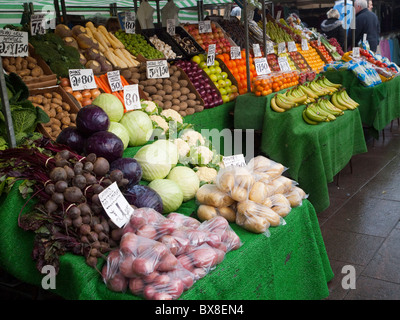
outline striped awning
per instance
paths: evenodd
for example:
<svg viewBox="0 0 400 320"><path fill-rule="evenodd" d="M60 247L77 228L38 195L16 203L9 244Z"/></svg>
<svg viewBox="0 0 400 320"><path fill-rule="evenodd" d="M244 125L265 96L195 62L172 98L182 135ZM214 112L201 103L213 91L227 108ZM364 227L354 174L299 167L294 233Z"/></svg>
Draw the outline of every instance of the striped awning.
<svg viewBox="0 0 400 320"><path fill-rule="evenodd" d="M65 4L67 9L67 13L81 15L85 16L85 18L94 16L96 14L106 17L109 17L109 12L110 4L117 3L117 11L124 11L124 8L134 8L134 0L65 0ZM0 28L7 24L12 24L17 25L20 23L23 10L23 1L18 1L0 0ZM174 0L175 4L181 9L179 12L179 18L180 22L198 22L197 4L197 0ZM35 12L40 12L44 9L54 11L54 0L42 0L40 1L25 1L26 2L32 2ZM212 5L232 3L232 0L204 0L202 5ZM160 10L168 2L166 1L159 1ZM149 3L156 9L156 2L150 0ZM155 10L154 17L154 21L157 21L157 14ZM185 8L192 8L192 10L185 10ZM137 5L140 5L139 0Z"/></svg>

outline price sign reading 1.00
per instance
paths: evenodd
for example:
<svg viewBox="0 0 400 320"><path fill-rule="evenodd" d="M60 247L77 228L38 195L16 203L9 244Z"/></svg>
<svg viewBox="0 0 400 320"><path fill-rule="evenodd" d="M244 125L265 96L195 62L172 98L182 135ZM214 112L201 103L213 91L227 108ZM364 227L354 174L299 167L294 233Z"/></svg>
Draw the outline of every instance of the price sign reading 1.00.
<svg viewBox="0 0 400 320"><path fill-rule="evenodd" d="M97 88L97 86L94 79L93 70L91 69L70 69L69 72L69 77L71 85L73 91L89 89L93 89Z"/></svg>
<svg viewBox="0 0 400 320"><path fill-rule="evenodd" d="M24 32L5 29L0 29L0 56L17 57L24 57L28 56L28 32Z"/></svg>
<svg viewBox="0 0 400 320"><path fill-rule="evenodd" d="M207 66L212 66L214 65L215 57L216 48L216 44L211 44L208 46L207 61Z"/></svg>
<svg viewBox="0 0 400 320"><path fill-rule="evenodd" d="M135 32L135 21L136 19L135 12L126 11L125 14L125 32L128 34L134 34Z"/></svg>
<svg viewBox="0 0 400 320"><path fill-rule="evenodd" d="M254 62L257 75L266 75L270 73L271 73L270 67L269 66L265 57L261 57L263 58L258 58L254 59Z"/></svg>
<svg viewBox="0 0 400 320"><path fill-rule="evenodd" d="M112 92L123 90L123 87L121 82L120 71L118 70L113 71L107 72L107 76L110 87Z"/></svg>
<svg viewBox="0 0 400 320"><path fill-rule="evenodd" d="M288 60L286 56L282 57L278 57L278 63L281 70L281 71L286 72L291 71L291 70Z"/></svg>
<svg viewBox="0 0 400 320"><path fill-rule="evenodd" d="M127 111L139 109L141 109L140 97L138 88L138 84L132 84L134 85L130 85L124 86L124 101L125 107Z"/></svg>
<svg viewBox="0 0 400 320"><path fill-rule="evenodd" d="M164 78L168 78L170 77L168 65L167 60L153 60L151 61L147 61L146 66L147 66L146 70L147 74L147 78L151 79Z"/></svg>

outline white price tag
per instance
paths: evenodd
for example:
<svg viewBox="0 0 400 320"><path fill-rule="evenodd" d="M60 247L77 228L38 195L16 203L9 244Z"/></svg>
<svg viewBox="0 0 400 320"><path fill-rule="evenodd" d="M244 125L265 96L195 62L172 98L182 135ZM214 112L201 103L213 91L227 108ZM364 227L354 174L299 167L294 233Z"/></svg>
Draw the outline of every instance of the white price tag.
<svg viewBox="0 0 400 320"><path fill-rule="evenodd" d="M43 13L41 14L37 14L31 15L30 25L31 35L34 36L38 34L45 34L45 16L47 16Z"/></svg>
<svg viewBox="0 0 400 320"><path fill-rule="evenodd" d="M20 57L24 57L28 56L28 32L17 31L6 29L0 29L0 56Z"/></svg>
<svg viewBox="0 0 400 320"><path fill-rule="evenodd" d="M166 60L162 59L164 60L157 60L147 61L146 66L147 79L167 78L170 77L168 64Z"/></svg>
<svg viewBox="0 0 400 320"><path fill-rule="evenodd" d="M302 39L301 43L301 47L303 51L307 51L309 50L308 43L307 39Z"/></svg>
<svg viewBox="0 0 400 320"><path fill-rule="evenodd" d="M167 19L167 32L172 36L176 35L175 34L175 19Z"/></svg>
<svg viewBox="0 0 400 320"><path fill-rule="evenodd" d="M269 66L265 57L261 57L263 58L258 58L254 59L255 70L256 70L257 75L266 75L270 73L271 73L270 67Z"/></svg>
<svg viewBox="0 0 400 320"><path fill-rule="evenodd" d="M214 65L215 57L216 48L216 44L211 44L208 46L207 61L207 66L212 66Z"/></svg>
<svg viewBox="0 0 400 320"><path fill-rule="evenodd" d="M232 60L239 59L241 59L242 58L241 54L241 50L239 46L231 46L230 51L230 56Z"/></svg>
<svg viewBox="0 0 400 320"><path fill-rule="evenodd" d="M127 111L141 109L140 97L139 93L138 84L134 84L132 85L128 85L123 87L124 93L124 101L125 107Z"/></svg>
<svg viewBox="0 0 400 320"><path fill-rule="evenodd" d="M360 47L354 47L352 51L352 56L355 58L359 58L360 56Z"/></svg>
<svg viewBox="0 0 400 320"><path fill-rule="evenodd" d="M225 167L234 166L243 167L247 166L246 165L245 159L243 154L237 154L239 155L225 156L223 158L223 162Z"/></svg>
<svg viewBox="0 0 400 320"><path fill-rule="evenodd" d="M278 44L278 55L282 53L286 53L286 43L284 42L282 42Z"/></svg>
<svg viewBox="0 0 400 320"><path fill-rule="evenodd" d="M120 71L118 70L113 71L107 72L108 84L109 82L110 87L112 92L123 90L122 81L121 83Z"/></svg>
<svg viewBox="0 0 400 320"><path fill-rule="evenodd" d="M135 25L136 15L134 11L126 11L125 14L125 32L128 34L134 34L135 32Z"/></svg>
<svg viewBox="0 0 400 320"><path fill-rule="evenodd" d="M232 4L226 4L224 10L224 15L223 19L226 20L230 20L230 15L232 8Z"/></svg>
<svg viewBox="0 0 400 320"><path fill-rule="evenodd" d="M365 32L363 35L363 42L365 43L367 40L367 35Z"/></svg>
<svg viewBox="0 0 400 320"><path fill-rule="evenodd" d="M203 21L199 21L198 25L199 31L199 33L211 33L212 31L211 25L211 21L210 20L207 20Z"/></svg>
<svg viewBox="0 0 400 320"><path fill-rule="evenodd" d="M134 211L132 207L123 195L120 190L116 182L114 182L109 186L102 191L98 196L103 208L114 224L120 228L130 221L129 220Z"/></svg>
<svg viewBox="0 0 400 320"><path fill-rule="evenodd" d="M70 69L69 72L69 77L71 85L73 91L89 89L93 89L97 88L97 84L96 84L94 79L93 70L91 69Z"/></svg>
<svg viewBox="0 0 400 320"><path fill-rule="evenodd" d="M278 63L280 67L280 70L284 72L291 71L291 70L288 60L286 56L282 57L278 57Z"/></svg>
<svg viewBox="0 0 400 320"><path fill-rule="evenodd" d="M317 45L320 46L321 46L321 40L319 35L317 42Z"/></svg>
<svg viewBox="0 0 400 320"><path fill-rule="evenodd" d="M260 46L258 43L254 43L256 44L253 44L253 51L254 57L261 57L262 55L261 51Z"/></svg>
<svg viewBox="0 0 400 320"><path fill-rule="evenodd" d="M266 46L266 52L267 56L269 54L273 54L275 53L274 48L273 42L271 41L267 41Z"/></svg>
<svg viewBox="0 0 400 320"><path fill-rule="evenodd" d="M296 45L294 41L291 41L287 43L288 52L293 52L297 51L297 49Z"/></svg>
<svg viewBox="0 0 400 320"><path fill-rule="evenodd" d="M278 11L276 16L276 20L280 20L281 16L281 11Z"/></svg>

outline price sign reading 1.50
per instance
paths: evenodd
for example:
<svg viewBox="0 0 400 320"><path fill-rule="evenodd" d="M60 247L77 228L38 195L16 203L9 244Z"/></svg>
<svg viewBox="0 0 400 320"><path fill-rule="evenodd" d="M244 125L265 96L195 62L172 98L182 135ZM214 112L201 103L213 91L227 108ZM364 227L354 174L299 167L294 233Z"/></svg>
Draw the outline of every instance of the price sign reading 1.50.
<svg viewBox="0 0 400 320"><path fill-rule="evenodd" d="M5 29L0 29L0 56L17 57L24 57L28 56L28 32L24 32Z"/></svg>
<svg viewBox="0 0 400 320"><path fill-rule="evenodd" d="M266 75L270 73L271 73L270 67L269 66L265 57L261 57L263 58L255 58L254 61L256 72L258 76L262 75Z"/></svg>
<svg viewBox="0 0 400 320"><path fill-rule="evenodd" d="M146 66L147 78L151 79L164 78L168 78L170 77L168 64L166 59L162 59L164 60L157 60L147 61Z"/></svg>
<svg viewBox="0 0 400 320"><path fill-rule="evenodd" d="M69 72L69 77L71 85L73 91L89 89L93 89L97 88L97 86L94 79L93 70L91 69L70 69Z"/></svg>

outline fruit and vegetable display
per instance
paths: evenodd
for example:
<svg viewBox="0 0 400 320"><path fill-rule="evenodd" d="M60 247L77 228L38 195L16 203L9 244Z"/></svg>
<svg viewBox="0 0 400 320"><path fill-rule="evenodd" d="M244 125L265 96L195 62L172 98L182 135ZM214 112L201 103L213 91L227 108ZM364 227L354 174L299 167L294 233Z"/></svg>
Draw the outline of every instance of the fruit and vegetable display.
<svg viewBox="0 0 400 320"><path fill-rule="evenodd" d="M8 74L12 72L17 74L21 77L24 82L33 80L38 81L44 80L47 78L42 67L38 63L37 59L29 55L26 57L3 57L2 62L4 69Z"/></svg>
<svg viewBox="0 0 400 320"><path fill-rule="evenodd" d="M204 108L204 102L196 95L194 87L192 91L190 81L179 67L175 65L169 65L169 78L152 79L148 79L146 73L146 64L142 63L139 67L131 68L123 70L121 74L127 81L133 84L139 84L140 87L146 95L148 100L151 100L163 109L172 109L179 112L183 116L190 115L196 112L201 112Z"/></svg>
<svg viewBox="0 0 400 320"><path fill-rule="evenodd" d="M271 20L268 21L267 21L265 29L266 33L271 40L277 44L279 43L286 42L294 41L296 39L291 35L280 25L276 22ZM262 24L262 20L257 23L259 24L261 28L263 28Z"/></svg>
<svg viewBox="0 0 400 320"><path fill-rule="evenodd" d="M334 60L329 52L326 48L322 43L319 45L317 40L311 40L310 43L311 46L316 49L319 54L322 55L323 59L327 62L325 63L330 63L334 61Z"/></svg>
<svg viewBox="0 0 400 320"><path fill-rule="evenodd" d="M54 33L47 33L42 35L36 35L29 38L29 43L34 47L35 53L43 59L54 73L59 77L68 77L69 69L82 69L83 67L80 56L80 52L74 47L67 45L59 36Z"/></svg>
<svg viewBox="0 0 400 320"><path fill-rule="evenodd" d="M245 48L245 39L246 37L244 27L240 22L238 19L232 20L220 19L219 18L218 23L222 28L232 39L235 43L236 44L242 48ZM249 44L250 48L253 44L259 43L252 33L249 33ZM262 41L262 37L261 35L261 39Z"/></svg>
<svg viewBox="0 0 400 320"><path fill-rule="evenodd" d="M203 54L200 55L192 57L191 61L196 62L199 66L208 76L213 83L215 87L219 90L223 103L235 100L238 95L238 89L236 85L232 84L232 80L229 78L229 74L225 71L222 70L219 59L214 59L214 64L208 67L206 61L207 57ZM218 98L214 95L211 102L215 107L214 101ZM207 99L208 102L211 99Z"/></svg>
<svg viewBox="0 0 400 320"><path fill-rule="evenodd" d="M101 92L99 88L90 89L78 90L73 91L71 85L69 78L64 77L66 78L60 78L60 85L65 91L73 96L77 102L80 107L81 107L92 104L93 101Z"/></svg>
<svg viewBox="0 0 400 320"><path fill-rule="evenodd" d="M94 76L95 81L98 87L98 88L102 90L102 92L111 94L117 97L125 107L124 97L123 93L123 89L121 90L113 91L110 85L108 78L108 74L103 74L98 76ZM123 87L129 85L127 81L124 77L120 75L120 82L122 86Z"/></svg>
<svg viewBox="0 0 400 320"><path fill-rule="evenodd" d="M296 44L297 48L298 51L305 60L312 70L316 72L320 72L325 64L324 62L319 55L314 47L310 46L308 46L308 50L302 50L301 46L300 44Z"/></svg>
<svg viewBox="0 0 400 320"><path fill-rule="evenodd" d="M212 31L208 33L199 33L199 24L184 24L183 27L205 51L208 51L208 44L216 44L216 54L229 53L232 45L225 34L223 30L216 22L212 21L211 26Z"/></svg>
<svg viewBox="0 0 400 320"><path fill-rule="evenodd" d="M141 296L148 300L174 300L179 298L182 293L190 289L196 281L204 277L223 261L228 252L238 249L242 244L240 239L228 224L227 220L222 217L218 217L202 223L193 218L174 212L164 216L150 208L138 208L131 216L129 222L120 232L121 239L119 248L111 251L102 269L102 276L105 283L110 290L118 292L129 292L134 295Z"/></svg>
<svg viewBox="0 0 400 320"><path fill-rule="evenodd" d="M198 63L192 60L181 60L176 62L176 66L180 67L188 76L188 77L193 84L195 88L200 95L204 102L204 108L207 109L215 107L219 105L224 104L220 93L215 86L212 81Z"/></svg>
<svg viewBox="0 0 400 320"><path fill-rule="evenodd" d="M296 86L299 82L299 74L296 70L291 72L286 72L272 73L269 75L258 76L253 78L252 85L252 92L257 96L265 96L271 94L272 92L276 92L290 87Z"/></svg>
<svg viewBox="0 0 400 320"><path fill-rule="evenodd" d="M237 89L238 94L243 94L247 92L247 76L246 59L246 55L245 50L241 50L241 59L231 59L230 55L226 53L221 55L217 55L216 58L220 59L225 65L229 70L238 83ZM254 64L254 60L251 54L249 57L250 73L250 82L257 75ZM233 88L235 92L237 90Z"/></svg>
<svg viewBox="0 0 400 320"><path fill-rule="evenodd" d="M271 71L274 72L279 72L281 71L280 68L278 61L278 57L277 54L273 53L269 53L271 54L268 54L266 58L267 58L267 62L269 66Z"/></svg>
<svg viewBox="0 0 400 320"><path fill-rule="evenodd" d="M49 122L50 118L41 108L34 105L29 99L29 91L26 85L16 73L4 74L7 94L9 100L10 112L14 131L15 141L17 146L23 143L27 139L40 136L42 135L35 131L38 124ZM2 109L0 112L0 150L8 149L8 136L6 119ZM0 99L0 103L2 103L1 98Z"/></svg>
<svg viewBox="0 0 400 320"><path fill-rule="evenodd" d="M311 71L311 69L304 57L298 52L297 51L293 51L288 53L291 59L300 71L303 72Z"/></svg>
<svg viewBox="0 0 400 320"><path fill-rule="evenodd" d="M298 187L296 182L282 175L285 170L283 165L263 156L257 156L249 161L245 167L231 166L219 170L215 184L207 184L200 187L196 194L196 199L199 204L197 215L201 221L211 221L217 217L223 217L232 223L234 223L253 233L262 233L267 234L270 226L275 227L284 224L284 218L290 213L292 208L301 205L303 199L307 198L306 194L302 189Z"/></svg>
<svg viewBox="0 0 400 320"><path fill-rule="evenodd" d="M87 22L84 26L76 25L71 29L67 26L63 24L59 24L56 26L55 33L69 46L76 48L80 53L80 59L83 66L88 69L93 69L93 73L97 74L111 71L116 68L122 68L133 67L139 63L125 48L123 44L111 33L102 25L95 27L92 22Z"/></svg>
<svg viewBox="0 0 400 320"><path fill-rule="evenodd" d="M76 117L78 110L76 106L69 98L63 90L59 86L52 89L38 89L36 93L32 93L28 98L34 106L42 109L49 117L50 121L40 124L40 128L43 128L44 132L43 133L52 139L55 140L64 128L76 125Z"/></svg>
<svg viewBox="0 0 400 320"><path fill-rule="evenodd" d="M175 30L175 35L172 36L172 38L185 53L188 56L190 56L198 54L203 52L204 50L184 29L180 27L176 27Z"/></svg>
<svg viewBox="0 0 400 320"><path fill-rule="evenodd" d="M135 56L142 55L146 59L152 60L153 59L161 59L165 58L164 54L149 43L146 39L142 34L129 34L124 31L120 30L115 32L115 36L125 47L131 54Z"/></svg>

